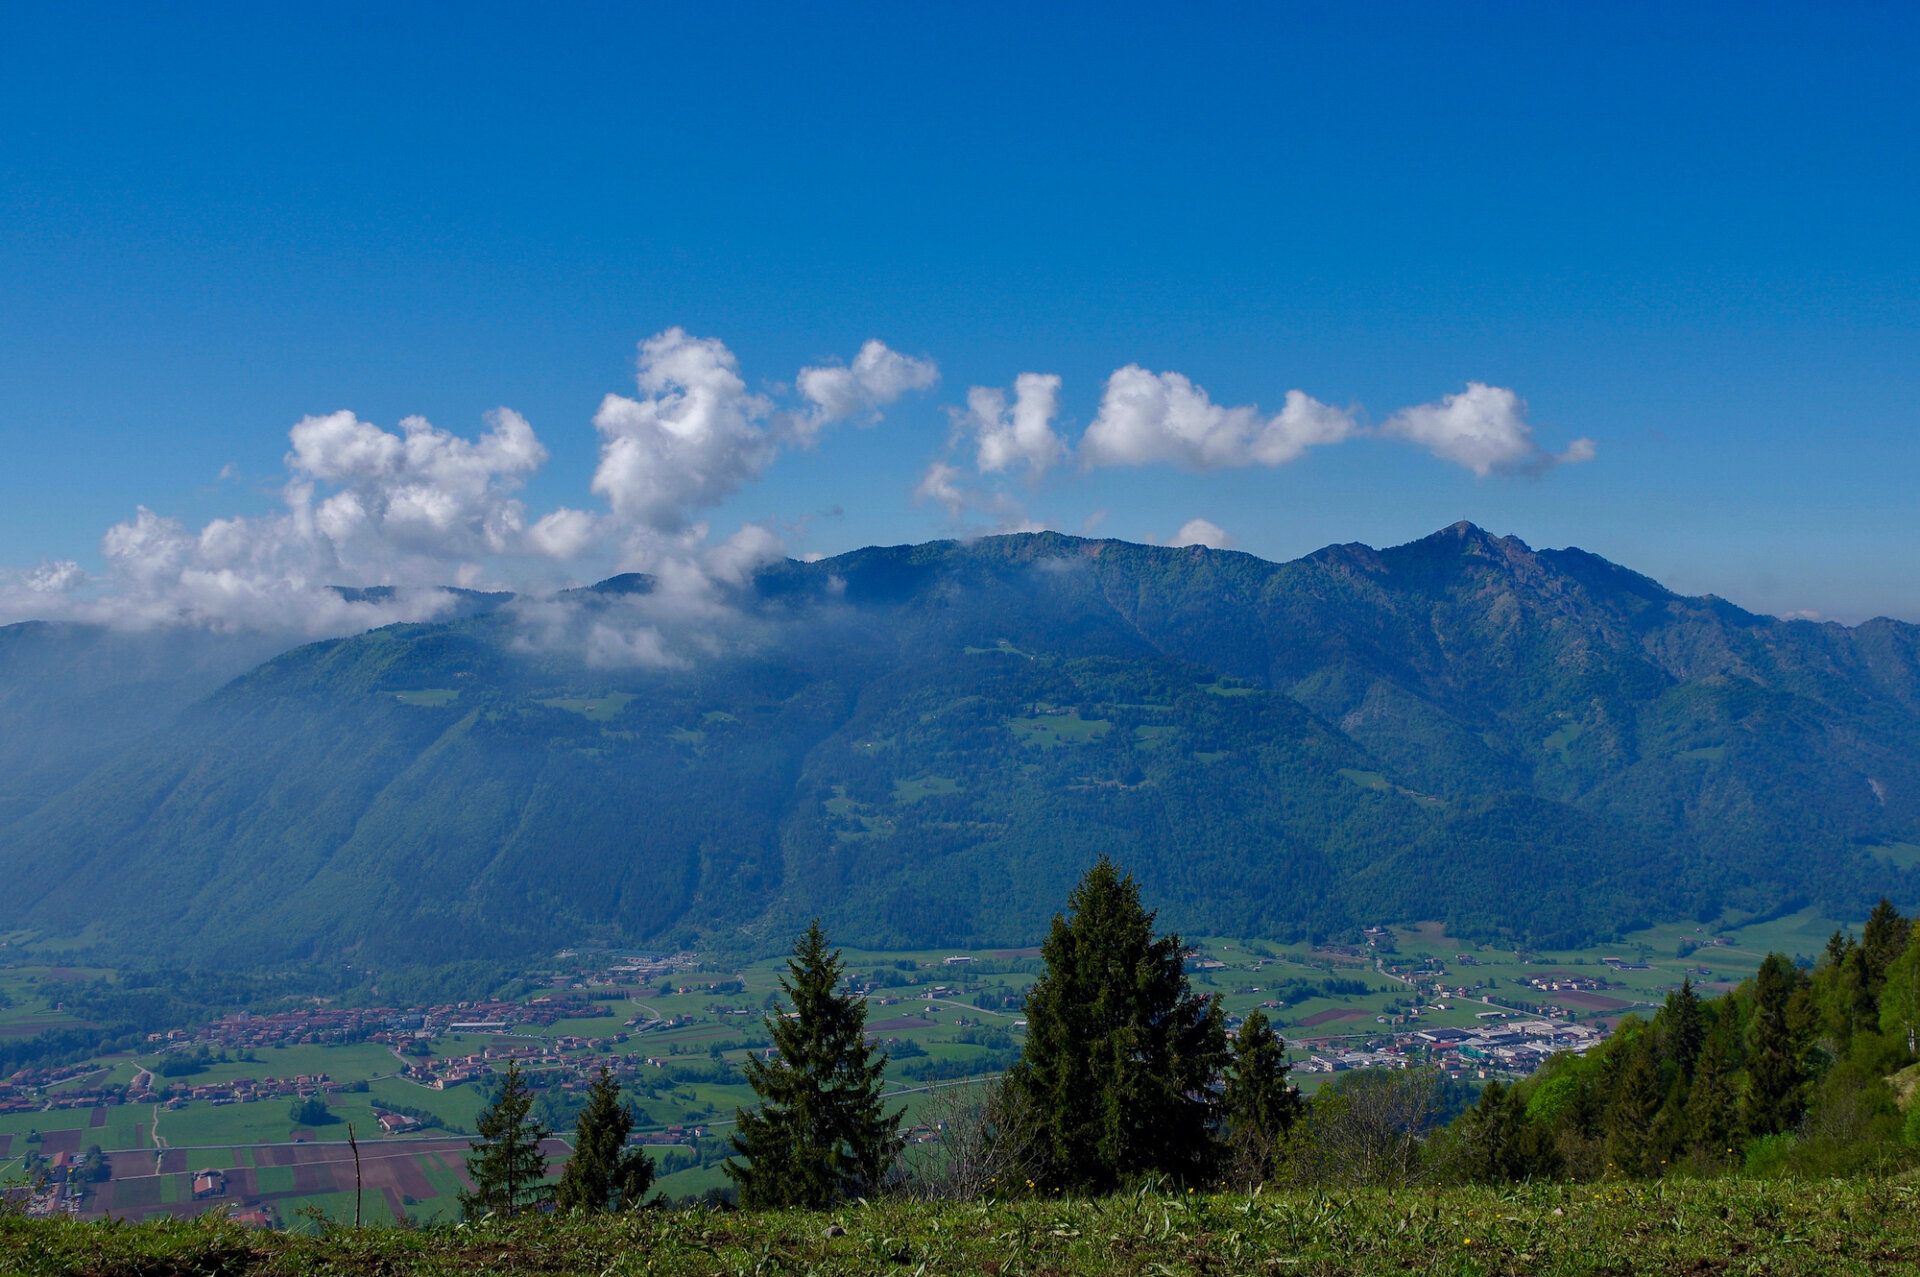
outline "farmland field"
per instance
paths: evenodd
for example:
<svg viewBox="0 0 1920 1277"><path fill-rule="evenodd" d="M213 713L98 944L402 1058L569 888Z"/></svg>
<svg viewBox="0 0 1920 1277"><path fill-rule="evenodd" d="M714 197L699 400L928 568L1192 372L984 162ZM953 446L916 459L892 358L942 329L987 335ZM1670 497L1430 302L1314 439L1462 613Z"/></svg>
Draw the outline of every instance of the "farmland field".
<svg viewBox="0 0 1920 1277"><path fill-rule="evenodd" d="M221 1202L264 1200L285 1220L308 1205L335 1212L347 1125L382 1168L382 1211L421 1220L451 1217L468 1135L490 1092L485 1079L437 1090L399 1076L404 1062L384 1043L263 1047L210 1060L176 1081L192 1085L326 1074L336 1087L323 1097L333 1121L296 1128L285 1097L224 1105L196 1099L158 1113L160 1137L170 1151L155 1163L152 1104L92 1106L0 1115L0 1174L26 1156L81 1151L93 1143L113 1151L114 1187L88 1201L85 1214L200 1211L184 1176L204 1165L230 1170L231 1188ZM1671 924L1634 933L1611 945L1582 951L1522 952L1459 940L1432 922L1315 944L1195 936L1195 990L1219 997L1230 1016L1262 1006L1299 1059L1358 1048L1419 1026L1473 1027L1490 1015L1526 1015L1549 999L1573 1018L1607 1022L1630 1011L1650 1013L1683 977L1724 988L1750 975L1770 949L1811 956L1837 924L1802 912L1754 923ZM521 996L564 1000L592 996L613 1014L566 1017L505 1033L439 1033L405 1061L476 1057L488 1051L548 1049L529 1069L540 1086L579 1074L589 1058L627 1062L627 1091L642 1112L638 1135L664 1164L658 1190L672 1198L696 1197L723 1184L719 1168L735 1109L754 1101L736 1071L745 1054L768 1043L761 1019L777 989L782 960L771 958L600 989L578 979L552 979ZM928 1085L1002 1069L1021 1042L1021 1002L1040 965L1031 950L844 951L847 972L867 989L869 1031L893 1055L887 1079L913 1123ZM141 1064L156 1067L173 1052L112 1058L46 1094L130 1080ZM14 990L15 1007L57 978L44 968L0 970L0 986ZM403 1110L439 1123L395 1139L380 1138L377 1114ZM1601 985L1549 995L1528 983L1551 976ZM573 1109L556 1089L545 1112L565 1135ZM1037 715L1051 736L1069 715ZM1327 1075L1301 1073L1295 1076L1310 1093ZM938 793L943 777L911 782Z"/></svg>

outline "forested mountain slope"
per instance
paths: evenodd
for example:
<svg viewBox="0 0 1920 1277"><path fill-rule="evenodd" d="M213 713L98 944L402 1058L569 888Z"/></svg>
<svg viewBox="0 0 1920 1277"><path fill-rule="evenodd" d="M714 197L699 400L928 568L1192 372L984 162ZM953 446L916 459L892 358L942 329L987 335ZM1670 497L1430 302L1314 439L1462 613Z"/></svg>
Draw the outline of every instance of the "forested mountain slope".
<svg viewBox="0 0 1920 1277"><path fill-rule="evenodd" d="M1581 550L1536 551L1463 524L1394 550L1337 545L1295 562L1041 534L879 549L767 569L652 666L607 667L604 640L662 624L649 581L622 577L595 590L298 648L246 673L61 790L0 814L0 927L31 927L154 954L188 945L244 962L322 954L428 961L589 942L660 943L696 936L777 946L815 913L845 943L1031 942L1087 862L1107 850L1137 874L1170 925L1273 936L1439 916L1465 932L1564 943L1656 916L1775 909L1808 897L1857 914L1879 892L1920 899L1920 627L1883 620L1852 628L1753 616L1716 599L1687 599Z"/></svg>

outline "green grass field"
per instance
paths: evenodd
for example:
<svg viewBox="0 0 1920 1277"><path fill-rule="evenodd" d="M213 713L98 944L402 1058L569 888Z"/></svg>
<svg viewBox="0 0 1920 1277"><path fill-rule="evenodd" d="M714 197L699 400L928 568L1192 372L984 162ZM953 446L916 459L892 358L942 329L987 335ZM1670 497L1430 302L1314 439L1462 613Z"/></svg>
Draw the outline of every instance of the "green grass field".
<svg viewBox="0 0 1920 1277"><path fill-rule="evenodd" d="M439 688L396 692L394 697L401 703L415 706L439 708L449 705L458 699L459 690Z"/></svg>
<svg viewBox="0 0 1920 1277"><path fill-rule="evenodd" d="M216 1220L106 1227L60 1221L0 1220L0 1270L32 1277L60 1274L297 1274L525 1273L622 1275L964 1273L1180 1277L1251 1272L1367 1277L1404 1274L1675 1277L1729 1273L1799 1277L1905 1274L1920 1266L1920 1213L1910 1208L1914 1185L1902 1182L1809 1183L1732 1181L1613 1188L1537 1186L1506 1190L1158 1195L986 1203L856 1203L831 1212L647 1212L597 1220L525 1217L457 1228L338 1228L352 1214L352 1193L329 1193L312 1201L332 1226L293 1217L297 1230L258 1234ZM367 1194L368 1219L386 1214Z"/></svg>
<svg viewBox="0 0 1920 1277"><path fill-rule="evenodd" d="M896 802L915 802L928 796L958 793L962 787L956 779L935 775L929 775L912 780L894 780L893 785L893 797Z"/></svg>
<svg viewBox="0 0 1920 1277"><path fill-rule="evenodd" d="M1105 735L1111 728L1111 723L1105 720L1081 718L1076 710L1061 714L1045 714L1008 720L1006 726L1022 744L1049 749L1066 745L1081 744Z"/></svg>
<svg viewBox="0 0 1920 1277"><path fill-rule="evenodd" d="M602 696L589 698L560 698L540 701L540 705L574 713L596 722L607 722L617 718L627 705L635 698L632 693L613 692Z"/></svg>

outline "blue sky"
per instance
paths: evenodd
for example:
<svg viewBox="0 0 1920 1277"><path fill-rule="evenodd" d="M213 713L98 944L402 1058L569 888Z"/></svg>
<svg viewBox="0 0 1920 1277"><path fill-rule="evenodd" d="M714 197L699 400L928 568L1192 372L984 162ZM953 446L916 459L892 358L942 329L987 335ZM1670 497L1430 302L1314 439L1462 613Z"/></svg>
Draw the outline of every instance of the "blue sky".
<svg viewBox="0 0 1920 1277"><path fill-rule="evenodd" d="M1581 545L1691 592L1716 592L1759 611L1920 620L1920 193L1917 23L1904 6L1163 6L10 6L0 16L0 593L9 621L59 599L174 590L182 561L257 594L266 574L552 583L676 556L716 572L713 546L810 554L1029 524L1162 541L1204 519L1240 549L1284 559L1332 542L1401 543L1464 517L1539 545ZM729 450L671 459L679 476L595 477L617 439L645 450L691 393L659 354L654 392L635 388L638 344L677 327L710 374L738 369ZM320 418L291 477L371 510L356 550L288 541L289 429ZM1016 377L1057 375L1052 408L998 471L981 469L987 424L965 414L971 387L999 388L1012 441ZM870 339L914 363L836 418L800 391L798 370L848 364ZM1108 378L1132 366L1163 399L1190 381L1213 452L1184 451L1173 415L1120 419ZM372 478L348 465L416 414L428 454ZM403 488L466 521L435 546L385 507ZM524 418L545 461L498 431L502 406ZM925 495L933 465L950 465L961 506ZM1294 390L1310 397L1313 447L1283 413ZM563 532L527 548L539 518L576 510ZM1495 432L1494 453L1462 453L1459 430ZM1512 398L1447 402L1476 383Z"/></svg>

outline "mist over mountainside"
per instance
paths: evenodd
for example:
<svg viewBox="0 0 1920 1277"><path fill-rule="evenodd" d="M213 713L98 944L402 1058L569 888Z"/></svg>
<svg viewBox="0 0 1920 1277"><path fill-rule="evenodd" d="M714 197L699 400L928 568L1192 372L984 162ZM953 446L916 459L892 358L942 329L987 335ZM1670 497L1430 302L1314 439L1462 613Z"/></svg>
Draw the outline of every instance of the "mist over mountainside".
<svg viewBox="0 0 1920 1277"><path fill-rule="evenodd" d="M1137 874L1168 925L1283 938L1387 921L1445 918L1458 934L1571 944L1653 917L1771 911L1811 899L1856 916L1882 890L1910 906L1920 892L1920 627L1881 619L1852 628L1752 615L1714 598L1685 598L1585 551L1538 551L1464 523L1393 550L1338 545L1283 565L1239 553L1032 534L859 551L817 563L781 562L675 622L644 578L621 578L553 600L480 599L446 623L399 625L287 651L257 666L238 640L17 626L0 629L1 927L72 936L122 952L243 964L334 955L417 962L532 952L568 944L713 942L778 948L816 913L843 944L1031 943L1090 859L1106 850Z"/></svg>

